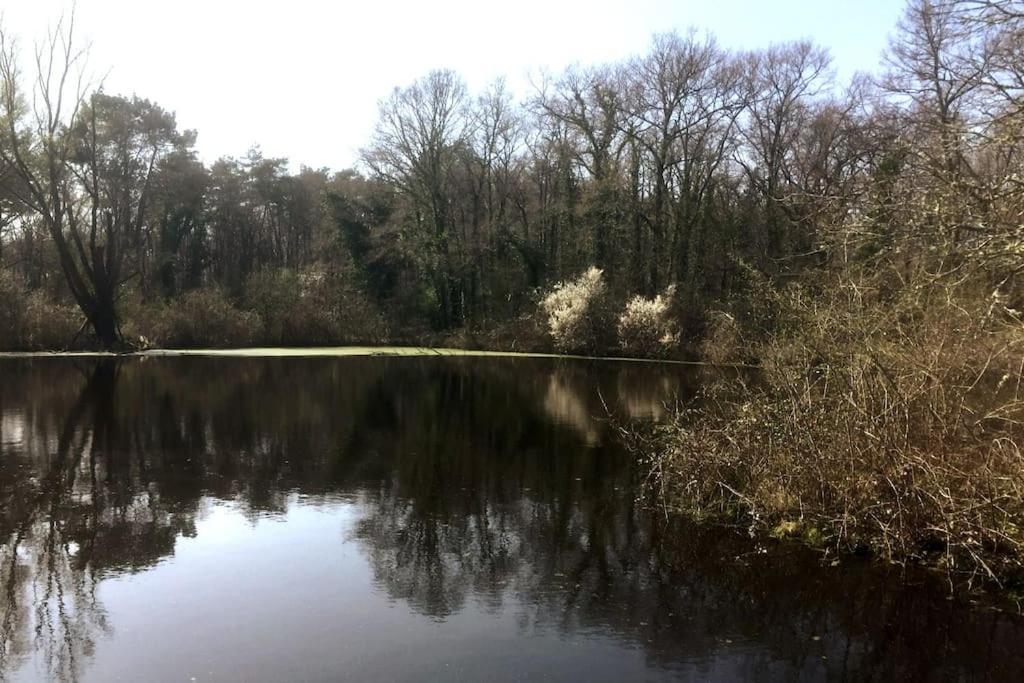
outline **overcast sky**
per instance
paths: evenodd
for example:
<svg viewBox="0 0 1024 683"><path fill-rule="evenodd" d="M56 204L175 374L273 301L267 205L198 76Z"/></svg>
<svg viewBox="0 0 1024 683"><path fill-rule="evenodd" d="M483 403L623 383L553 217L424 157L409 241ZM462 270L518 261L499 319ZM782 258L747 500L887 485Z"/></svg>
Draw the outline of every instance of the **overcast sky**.
<svg viewBox="0 0 1024 683"><path fill-rule="evenodd" d="M807 37L830 49L841 79L858 70L874 71L903 5L901 0L603 0L412 1L218 0L79 0L77 14L80 36L92 43L91 65L106 75L105 90L113 94L139 94L177 113L180 127L199 130L198 150L206 162L223 155L239 156L257 142L267 156L286 156L297 164L340 169L352 164L371 133L380 97L434 68L451 68L460 73L474 90L503 75L518 96L530 95L529 75L545 68L557 71L574 62L588 64L612 61L644 52L653 33L694 28L713 33L725 47L750 48ZM3 23L26 44L38 38L70 3L53 0L2 0Z"/></svg>

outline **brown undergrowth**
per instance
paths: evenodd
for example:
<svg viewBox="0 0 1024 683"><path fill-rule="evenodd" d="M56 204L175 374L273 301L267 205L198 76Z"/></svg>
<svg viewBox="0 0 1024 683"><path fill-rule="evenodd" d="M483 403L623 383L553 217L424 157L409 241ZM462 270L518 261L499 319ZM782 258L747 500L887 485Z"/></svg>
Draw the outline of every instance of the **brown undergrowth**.
<svg viewBox="0 0 1024 683"><path fill-rule="evenodd" d="M701 400L676 411L674 419L646 432L632 432L633 442L650 462L649 486L667 509L695 516L742 521L757 530L781 537L795 537L832 551L874 553L892 562L919 562L944 568L952 579L1019 587L1024 570L1024 443L1022 380L1024 337L1019 316L998 293L987 295L924 287L890 298L865 282L844 281L822 293L792 288L772 302L781 314L775 334L748 343L762 365L757 377L725 379L708 387Z"/></svg>

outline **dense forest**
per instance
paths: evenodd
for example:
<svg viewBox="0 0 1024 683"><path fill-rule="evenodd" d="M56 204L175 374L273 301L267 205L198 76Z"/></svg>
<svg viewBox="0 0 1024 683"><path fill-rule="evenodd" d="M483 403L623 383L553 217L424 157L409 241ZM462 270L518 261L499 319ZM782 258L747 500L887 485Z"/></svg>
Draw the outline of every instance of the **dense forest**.
<svg viewBox="0 0 1024 683"><path fill-rule="evenodd" d="M1007 316L1016 309L1021 252L1024 5L1010 0L914 0L907 5L879 74L836 83L827 50L805 41L749 52L729 51L699 32L656 35L646 54L614 64L575 67L543 79L520 103L499 79L483 92L471 94L455 72L434 71L381 101L375 130L354 170L292 169L287 159L265 158L258 149L205 166L196 158L196 132L180 130L170 109L145 99L110 94L87 77L91 70L69 17L28 58L8 26L3 31L0 70L0 347L16 349L82 346L301 344L450 340L495 346L674 354L712 336L763 333L780 323L767 298L797 286L814 297L835 278L877 278L868 289L888 298L925 280L977 284Z"/></svg>

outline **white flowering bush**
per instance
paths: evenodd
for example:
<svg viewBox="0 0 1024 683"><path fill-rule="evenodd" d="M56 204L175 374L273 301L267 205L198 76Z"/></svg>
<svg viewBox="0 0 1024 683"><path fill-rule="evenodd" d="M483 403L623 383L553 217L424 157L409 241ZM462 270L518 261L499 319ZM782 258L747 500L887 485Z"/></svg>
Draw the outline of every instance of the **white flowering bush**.
<svg viewBox="0 0 1024 683"><path fill-rule="evenodd" d="M679 344L679 327L671 312L671 301L674 295L674 285L662 293L651 299L638 295L629 300L619 318L617 327L619 346L627 353L643 356L661 356Z"/></svg>
<svg viewBox="0 0 1024 683"><path fill-rule="evenodd" d="M560 283L541 301L541 309L547 318L548 330L556 349L564 352L594 350L598 344L602 335L602 328L605 323L603 312L606 284L603 278L603 271L595 267L591 267L574 280Z"/></svg>

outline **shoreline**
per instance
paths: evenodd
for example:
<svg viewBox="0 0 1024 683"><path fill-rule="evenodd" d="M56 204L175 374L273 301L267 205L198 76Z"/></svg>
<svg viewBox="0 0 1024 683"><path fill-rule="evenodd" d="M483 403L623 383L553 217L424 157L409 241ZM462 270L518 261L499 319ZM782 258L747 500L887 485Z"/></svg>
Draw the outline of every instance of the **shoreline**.
<svg viewBox="0 0 1024 683"><path fill-rule="evenodd" d="M756 367L751 365L714 363L687 360L548 353L461 349L449 347L405 346L339 346L335 347L248 347L217 349L153 349L124 352L102 351L10 351L0 352L0 359L11 358L100 358L195 357L252 358L385 357L479 357L502 358L531 358L622 362L669 365L716 367Z"/></svg>

